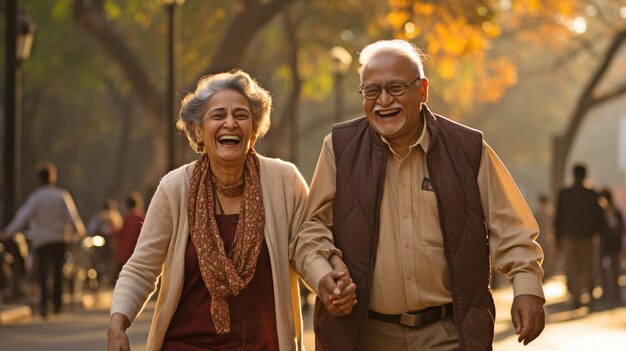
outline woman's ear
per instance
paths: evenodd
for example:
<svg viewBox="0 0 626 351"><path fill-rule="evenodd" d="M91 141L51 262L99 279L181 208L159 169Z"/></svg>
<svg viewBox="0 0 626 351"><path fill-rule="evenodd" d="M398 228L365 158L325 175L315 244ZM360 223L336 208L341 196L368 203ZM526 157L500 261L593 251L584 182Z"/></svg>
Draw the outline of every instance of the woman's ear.
<svg viewBox="0 0 626 351"><path fill-rule="evenodd" d="M201 125L195 124L194 123L192 127L193 131L193 135L195 139L197 142L201 142L203 140L201 130Z"/></svg>

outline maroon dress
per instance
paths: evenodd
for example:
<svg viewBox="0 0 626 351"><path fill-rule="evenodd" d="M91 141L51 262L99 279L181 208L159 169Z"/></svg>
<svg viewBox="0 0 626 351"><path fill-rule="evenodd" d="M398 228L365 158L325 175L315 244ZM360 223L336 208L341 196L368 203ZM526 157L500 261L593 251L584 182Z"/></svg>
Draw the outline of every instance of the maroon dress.
<svg viewBox="0 0 626 351"><path fill-rule="evenodd" d="M231 325L229 334L217 334L210 313L210 296L201 275L196 250L190 235L186 249L185 262L185 274L182 292L178 305L166 333L162 349L166 351L240 350L253 351L278 350L272 271L268 248L264 240L259 256L255 273L248 286L237 295L228 297ZM239 214L232 215L216 215L216 220L227 252L229 252L233 242Z"/></svg>

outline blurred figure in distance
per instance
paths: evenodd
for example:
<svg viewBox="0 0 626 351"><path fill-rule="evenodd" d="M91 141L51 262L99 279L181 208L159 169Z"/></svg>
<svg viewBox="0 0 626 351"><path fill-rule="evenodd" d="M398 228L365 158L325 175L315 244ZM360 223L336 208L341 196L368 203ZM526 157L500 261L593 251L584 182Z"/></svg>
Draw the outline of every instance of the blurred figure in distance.
<svg viewBox="0 0 626 351"><path fill-rule="evenodd" d="M145 218L144 205L144 201L142 195L136 191L131 192L126 200L126 211L121 229L115 233L117 243L116 264L118 273L132 254L136 245L143 222Z"/></svg>
<svg viewBox="0 0 626 351"><path fill-rule="evenodd" d="M593 280L594 258L593 251L593 238L606 226L603 211L598 202L598 194L592 189L587 187L585 183L587 171L585 165L577 164L573 167L574 185L563 189L559 193L556 209L555 220L556 252L564 252L567 284L568 289L572 296L572 303L574 308L578 308L582 303L581 298L585 292L591 296L594 285Z"/></svg>
<svg viewBox="0 0 626 351"><path fill-rule="evenodd" d="M14 234L28 225L29 229L27 236L30 240L31 246L34 250L38 273L38 282L40 289L40 315L46 318L48 311L48 268L52 267L53 279L53 293L52 291L54 313L62 312L62 270L65 260L66 242L70 241L73 233L79 238L84 235L85 231L84 225L78 213L73 199L68 191L57 186L57 170L55 165L50 163L42 163L37 165L36 172L41 184L39 188L33 192L19 209L12 220L0 235L0 239Z"/></svg>
<svg viewBox="0 0 626 351"><path fill-rule="evenodd" d="M602 190L599 196L599 202L604 212L606 223L601 233L601 265L603 288L604 293L603 297L608 303L615 304L619 304L621 299L618 281L620 270L620 255L622 248L622 241L623 235L626 235L625 228L621 211L615 206L611 190L607 188Z"/></svg>

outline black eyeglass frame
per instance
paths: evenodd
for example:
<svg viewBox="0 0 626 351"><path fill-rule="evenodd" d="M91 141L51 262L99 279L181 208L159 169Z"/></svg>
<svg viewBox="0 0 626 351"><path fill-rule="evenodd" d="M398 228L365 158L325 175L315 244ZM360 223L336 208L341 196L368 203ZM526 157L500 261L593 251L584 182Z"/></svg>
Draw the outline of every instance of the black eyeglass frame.
<svg viewBox="0 0 626 351"><path fill-rule="evenodd" d="M379 85L375 85L373 84L365 86L360 86L358 92L362 95L364 99L369 100L376 100L381 94L383 89L390 95L395 97L404 95L407 88L419 81L423 78L419 76L413 80L405 84L401 82L391 82L383 87ZM378 92L375 97L366 97L363 90L367 87L374 87L378 88ZM392 93L389 88L392 85L403 86L402 92L398 93Z"/></svg>

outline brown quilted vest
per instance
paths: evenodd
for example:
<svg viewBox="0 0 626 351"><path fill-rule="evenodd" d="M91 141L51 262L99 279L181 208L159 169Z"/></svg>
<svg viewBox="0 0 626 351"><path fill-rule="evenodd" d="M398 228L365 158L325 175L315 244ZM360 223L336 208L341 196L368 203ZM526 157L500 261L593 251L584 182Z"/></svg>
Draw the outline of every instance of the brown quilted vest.
<svg viewBox="0 0 626 351"><path fill-rule="evenodd" d="M427 156L428 169L437 199L445 252L449 270L454 306L455 322L459 333L461 350L491 350L494 332L495 308L489 287L490 263L486 228L476 179L482 152L482 136L480 132L458 124L442 116L432 114L424 105L423 110L427 126L432 137ZM368 316L369 294L379 233L379 211L388 154L388 149L364 117L336 125L332 134L337 171L336 177L337 187L333 208L333 232L335 244L343 253L343 257L357 286L357 304L350 315L343 317L332 317L320 302L316 301L314 316L314 329L316 336L316 350L326 350L341 351L362 349L363 337Z"/></svg>

